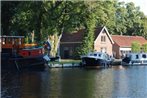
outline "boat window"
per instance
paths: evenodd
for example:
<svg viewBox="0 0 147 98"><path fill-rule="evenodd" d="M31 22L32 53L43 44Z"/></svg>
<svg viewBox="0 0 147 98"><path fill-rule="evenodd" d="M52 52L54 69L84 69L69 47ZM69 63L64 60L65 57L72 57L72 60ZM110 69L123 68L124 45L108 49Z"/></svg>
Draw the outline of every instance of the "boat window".
<svg viewBox="0 0 147 98"><path fill-rule="evenodd" d="M99 57L101 57L101 54L99 54Z"/></svg>
<svg viewBox="0 0 147 98"><path fill-rule="evenodd" d="M6 42L5 38L2 39L2 44L5 44Z"/></svg>
<svg viewBox="0 0 147 98"><path fill-rule="evenodd" d="M146 54L143 54L142 57L145 58L146 58Z"/></svg>
<svg viewBox="0 0 147 98"><path fill-rule="evenodd" d="M7 39L7 44L12 44L12 42L11 38L7 38L6 41Z"/></svg>
<svg viewBox="0 0 147 98"><path fill-rule="evenodd" d="M21 38L19 38L19 45L21 45L22 41L21 42Z"/></svg>
<svg viewBox="0 0 147 98"><path fill-rule="evenodd" d="M140 56L136 55L136 59L140 58L138 57Z"/></svg>
<svg viewBox="0 0 147 98"><path fill-rule="evenodd" d="M94 54L94 56L97 56L97 54Z"/></svg>
<svg viewBox="0 0 147 98"><path fill-rule="evenodd" d="M12 44L14 45L14 37L12 40Z"/></svg>
<svg viewBox="0 0 147 98"><path fill-rule="evenodd" d="M90 54L90 56L93 56L93 54Z"/></svg>
<svg viewBox="0 0 147 98"><path fill-rule="evenodd" d="M14 44L17 45L19 44L18 39L14 39Z"/></svg>

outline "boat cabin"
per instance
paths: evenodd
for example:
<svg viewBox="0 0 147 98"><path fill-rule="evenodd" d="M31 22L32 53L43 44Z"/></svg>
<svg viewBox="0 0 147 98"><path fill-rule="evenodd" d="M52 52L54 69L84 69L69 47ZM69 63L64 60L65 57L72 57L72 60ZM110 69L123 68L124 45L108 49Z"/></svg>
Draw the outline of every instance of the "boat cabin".
<svg viewBox="0 0 147 98"><path fill-rule="evenodd" d="M87 55L94 58L106 59L107 57L108 56L104 53L100 52L93 52L95 53L91 52Z"/></svg>
<svg viewBox="0 0 147 98"><path fill-rule="evenodd" d="M0 39L1 46L2 48L2 52L10 52L11 51L12 53L12 50L17 49L25 48L24 47L24 36L1 36Z"/></svg>
<svg viewBox="0 0 147 98"><path fill-rule="evenodd" d="M25 44L24 41L24 36L1 36L0 39L1 46L2 48L1 52L3 53L16 54L23 57L29 57L38 56L43 54L43 50L40 46L40 48L36 47L38 45L36 44Z"/></svg>
<svg viewBox="0 0 147 98"><path fill-rule="evenodd" d="M137 65L135 64L140 65L145 65L143 64L147 65L147 53L130 53L129 55L128 53L124 59L122 59L122 65Z"/></svg>
<svg viewBox="0 0 147 98"><path fill-rule="evenodd" d="M131 60L137 61L138 60L147 60L147 53L133 53L128 56L132 59Z"/></svg>

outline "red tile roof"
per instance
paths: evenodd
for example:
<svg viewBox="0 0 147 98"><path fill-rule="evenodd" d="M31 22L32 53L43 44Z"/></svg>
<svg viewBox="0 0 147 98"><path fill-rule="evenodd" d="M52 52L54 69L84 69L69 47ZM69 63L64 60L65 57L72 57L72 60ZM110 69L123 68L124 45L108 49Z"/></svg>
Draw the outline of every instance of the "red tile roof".
<svg viewBox="0 0 147 98"><path fill-rule="evenodd" d="M115 43L121 47L131 47L132 42L136 41L140 43L141 45L147 43L147 39L146 41L145 38L141 36L129 36L115 35L111 35L112 38Z"/></svg>
<svg viewBox="0 0 147 98"><path fill-rule="evenodd" d="M84 35L85 29L82 29L76 32L68 33L66 33L64 32L61 39L61 42L82 42L82 41L84 37ZM103 28L104 27L98 27L97 29L96 27L95 34L95 40L99 34Z"/></svg>

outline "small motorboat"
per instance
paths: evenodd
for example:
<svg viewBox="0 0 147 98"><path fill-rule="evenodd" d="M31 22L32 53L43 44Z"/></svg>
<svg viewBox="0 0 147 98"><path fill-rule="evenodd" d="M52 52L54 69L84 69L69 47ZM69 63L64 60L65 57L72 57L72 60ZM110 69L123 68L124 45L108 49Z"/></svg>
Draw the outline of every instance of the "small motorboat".
<svg viewBox="0 0 147 98"><path fill-rule="evenodd" d="M121 64L124 65L147 65L147 53L130 53L126 55L127 56L123 58Z"/></svg>
<svg viewBox="0 0 147 98"><path fill-rule="evenodd" d="M108 54L101 52L91 52L86 55L82 56L81 57L82 61L82 65L85 66L108 66L112 64L113 60L112 56L109 56Z"/></svg>

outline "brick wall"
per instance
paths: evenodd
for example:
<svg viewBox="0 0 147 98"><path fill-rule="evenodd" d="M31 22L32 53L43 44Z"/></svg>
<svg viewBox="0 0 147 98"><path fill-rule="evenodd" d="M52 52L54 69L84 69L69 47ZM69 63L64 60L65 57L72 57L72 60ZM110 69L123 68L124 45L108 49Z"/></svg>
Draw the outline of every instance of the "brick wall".
<svg viewBox="0 0 147 98"><path fill-rule="evenodd" d="M120 59L121 58L119 48L120 48L115 42L113 45L112 51L113 49L113 55L116 59Z"/></svg>
<svg viewBox="0 0 147 98"><path fill-rule="evenodd" d="M112 44L109 38L105 32L102 33L100 33L100 34L95 41L94 46L94 50L99 51L101 51L102 48L106 48L106 53L108 53L110 55L114 54L112 52ZM105 42L102 42L101 40L102 36L105 36Z"/></svg>

